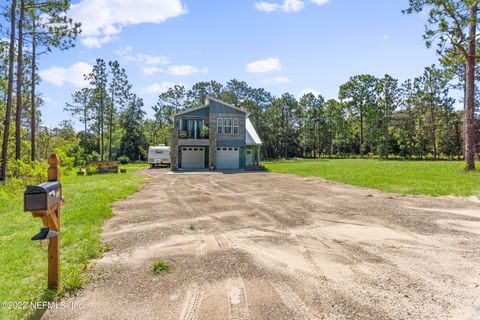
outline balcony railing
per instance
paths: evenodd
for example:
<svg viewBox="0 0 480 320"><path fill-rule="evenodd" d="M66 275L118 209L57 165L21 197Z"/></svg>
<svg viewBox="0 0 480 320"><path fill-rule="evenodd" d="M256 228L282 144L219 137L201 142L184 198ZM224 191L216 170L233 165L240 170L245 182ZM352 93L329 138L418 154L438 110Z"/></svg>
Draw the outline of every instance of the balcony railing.
<svg viewBox="0 0 480 320"><path fill-rule="evenodd" d="M205 131L201 130L179 130L179 139L193 139L197 140L205 139L209 139L208 126Z"/></svg>

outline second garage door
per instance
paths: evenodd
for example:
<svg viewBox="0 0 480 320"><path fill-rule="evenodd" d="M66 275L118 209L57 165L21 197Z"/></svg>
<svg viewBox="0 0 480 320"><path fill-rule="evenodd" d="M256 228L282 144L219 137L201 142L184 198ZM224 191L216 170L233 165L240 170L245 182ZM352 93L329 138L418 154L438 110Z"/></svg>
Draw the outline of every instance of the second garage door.
<svg viewBox="0 0 480 320"><path fill-rule="evenodd" d="M217 148L217 157L216 155L217 167L219 169L238 169L239 167L239 148L231 147L224 147L220 148Z"/></svg>
<svg viewBox="0 0 480 320"><path fill-rule="evenodd" d="M182 152L181 167L185 169L191 169L204 168L205 166L205 148L201 147L182 147Z"/></svg>

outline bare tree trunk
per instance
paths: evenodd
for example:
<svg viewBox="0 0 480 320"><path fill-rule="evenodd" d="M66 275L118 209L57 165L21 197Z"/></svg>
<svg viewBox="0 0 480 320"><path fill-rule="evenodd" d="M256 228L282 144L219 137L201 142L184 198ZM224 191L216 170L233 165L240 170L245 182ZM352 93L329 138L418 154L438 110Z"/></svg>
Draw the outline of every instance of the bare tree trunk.
<svg viewBox="0 0 480 320"><path fill-rule="evenodd" d="M389 122L389 115L388 110L389 106L385 105L384 110L384 158L387 159L388 159L389 155L389 134L388 130Z"/></svg>
<svg viewBox="0 0 480 320"><path fill-rule="evenodd" d="M88 108L87 110L88 105L88 101L86 95L84 95L83 105L84 107L83 112L84 110L84 140L86 143L87 135L87 124L88 118L87 120L88 114Z"/></svg>
<svg viewBox="0 0 480 320"><path fill-rule="evenodd" d="M32 80L31 95L31 162L35 161L36 157L36 98L36 91L35 93L36 85L36 32L35 17L33 17L32 36L32 67L31 76Z"/></svg>
<svg viewBox="0 0 480 320"><path fill-rule="evenodd" d="M104 161L104 118L105 114L104 109L104 98L103 85L101 89L102 90L100 99L101 109L100 130L101 138L100 145L101 161Z"/></svg>
<svg viewBox="0 0 480 320"><path fill-rule="evenodd" d="M470 9L470 26L468 46L467 71L466 78L466 100L464 116L465 136L465 150L466 170L475 170L475 77L476 55L476 44L477 14L478 4L474 3Z"/></svg>
<svg viewBox="0 0 480 320"><path fill-rule="evenodd" d="M22 119L23 99L22 95L23 79L23 28L24 10L25 12L24 4L24 0L20 0L20 14L18 22L18 40L17 51L18 49L17 58L17 77L16 110L16 125L15 144L16 148L15 157L17 161L21 158L21 139Z"/></svg>
<svg viewBox="0 0 480 320"><path fill-rule="evenodd" d="M364 126L363 121L364 123L363 116L364 118L363 111L363 106L360 106L360 151L360 155L363 156L364 150L363 151L364 135Z"/></svg>
<svg viewBox="0 0 480 320"><path fill-rule="evenodd" d="M113 119L114 101L114 93L115 89L113 89L112 92L112 98L110 110L109 115L109 159L111 162L112 158L112 143Z"/></svg>
<svg viewBox="0 0 480 320"><path fill-rule="evenodd" d="M433 146L434 158L436 161L437 157L437 152L436 133L436 119L435 115L434 108L433 106L430 106L430 114L432 130L431 135L432 133L432 140Z"/></svg>
<svg viewBox="0 0 480 320"><path fill-rule="evenodd" d="M6 111L4 127L4 134L2 148L2 164L0 170L0 181L5 181L6 177L7 161L8 144L9 140L9 134L11 118L11 112L13 101L13 83L14 69L15 47L15 26L16 0L12 0L11 9L11 22L9 50L9 64L8 77L7 100Z"/></svg>

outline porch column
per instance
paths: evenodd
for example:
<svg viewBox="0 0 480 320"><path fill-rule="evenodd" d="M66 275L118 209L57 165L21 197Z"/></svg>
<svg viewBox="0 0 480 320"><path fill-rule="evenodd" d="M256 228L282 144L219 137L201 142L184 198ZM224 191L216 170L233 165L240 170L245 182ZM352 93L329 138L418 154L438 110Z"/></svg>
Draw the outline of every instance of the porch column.
<svg viewBox="0 0 480 320"><path fill-rule="evenodd" d="M211 126L209 129L209 169L211 170L215 170L216 166L216 140L216 127Z"/></svg>
<svg viewBox="0 0 480 320"><path fill-rule="evenodd" d="M170 167L171 171L178 170L178 128L174 128L176 127L170 129L171 140L170 149Z"/></svg>
<svg viewBox="0 0 480 320"><path fill-rule="evenodd" d="M257 153L256 158L256 165L260 165L260 150L261 146L259 145L257 145L256 148L257 152L255 153Z"/></svg>

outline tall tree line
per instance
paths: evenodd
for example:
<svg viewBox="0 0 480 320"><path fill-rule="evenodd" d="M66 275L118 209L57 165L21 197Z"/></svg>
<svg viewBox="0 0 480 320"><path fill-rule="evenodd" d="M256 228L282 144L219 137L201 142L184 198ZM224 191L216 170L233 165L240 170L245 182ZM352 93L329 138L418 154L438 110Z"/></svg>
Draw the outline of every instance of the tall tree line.
<svg viewBox="0 0 480 320"><path fill-rule="evenodd" d="M148 144L144 128L150 128L152 123L146 120L143 108L143 100L134 94L126 72L117 61L106 62L102 59L97 59L92 71L84 76L90 85L73 93L71 101L66 104L64 109L79 120L82 124L83 131L78 133L79 145L82 149L81 156L84 161L95 160L114 160L123 157L133 160L145 160Z"/></svg>
<svg viewBox="0 0 480 320"><path fill-rule="evenodd" d="M464 111L454 110L455 100L448 95L451 85L451 74L443 68L433 65L426 68L421 76L402 82L389 75L379 78L372 75L361 75L353 76L339 88L338 99L325 100L322 96L309 93L297 98L287 93L277 97L262 89L250 87L247 83L234 79L224 85L214 81L197 83L188 89L178 84L159 95L157 104L153 108L155 115L154 125L147 130L159 132L172 126L171 117L173 113L200 106L208 95L243 108L247 110L263 142L262 154L268 159L297 157L372 156L384 158L431 159L464 159ZM479 122L478 116L474 121ZM479 134L476 130L477 140Z"/></svg>
<svg viewBox="0 0 480 320"><path fill-rule="evenodd" d="M464 91L463 135L464 139L464 154L467 165L466 170L475 170L477 134L478 125L475 117L476 103L476 71L478 60L478 49L479 33L478 22L479 0L409 0L409 7L403 12L408 14L422 12L426 12L428 16L428 22L424 36L428 48L437 44L437 52L441 57L441 63L455 73L464 73L460 80L460 85Z"/></svg>

